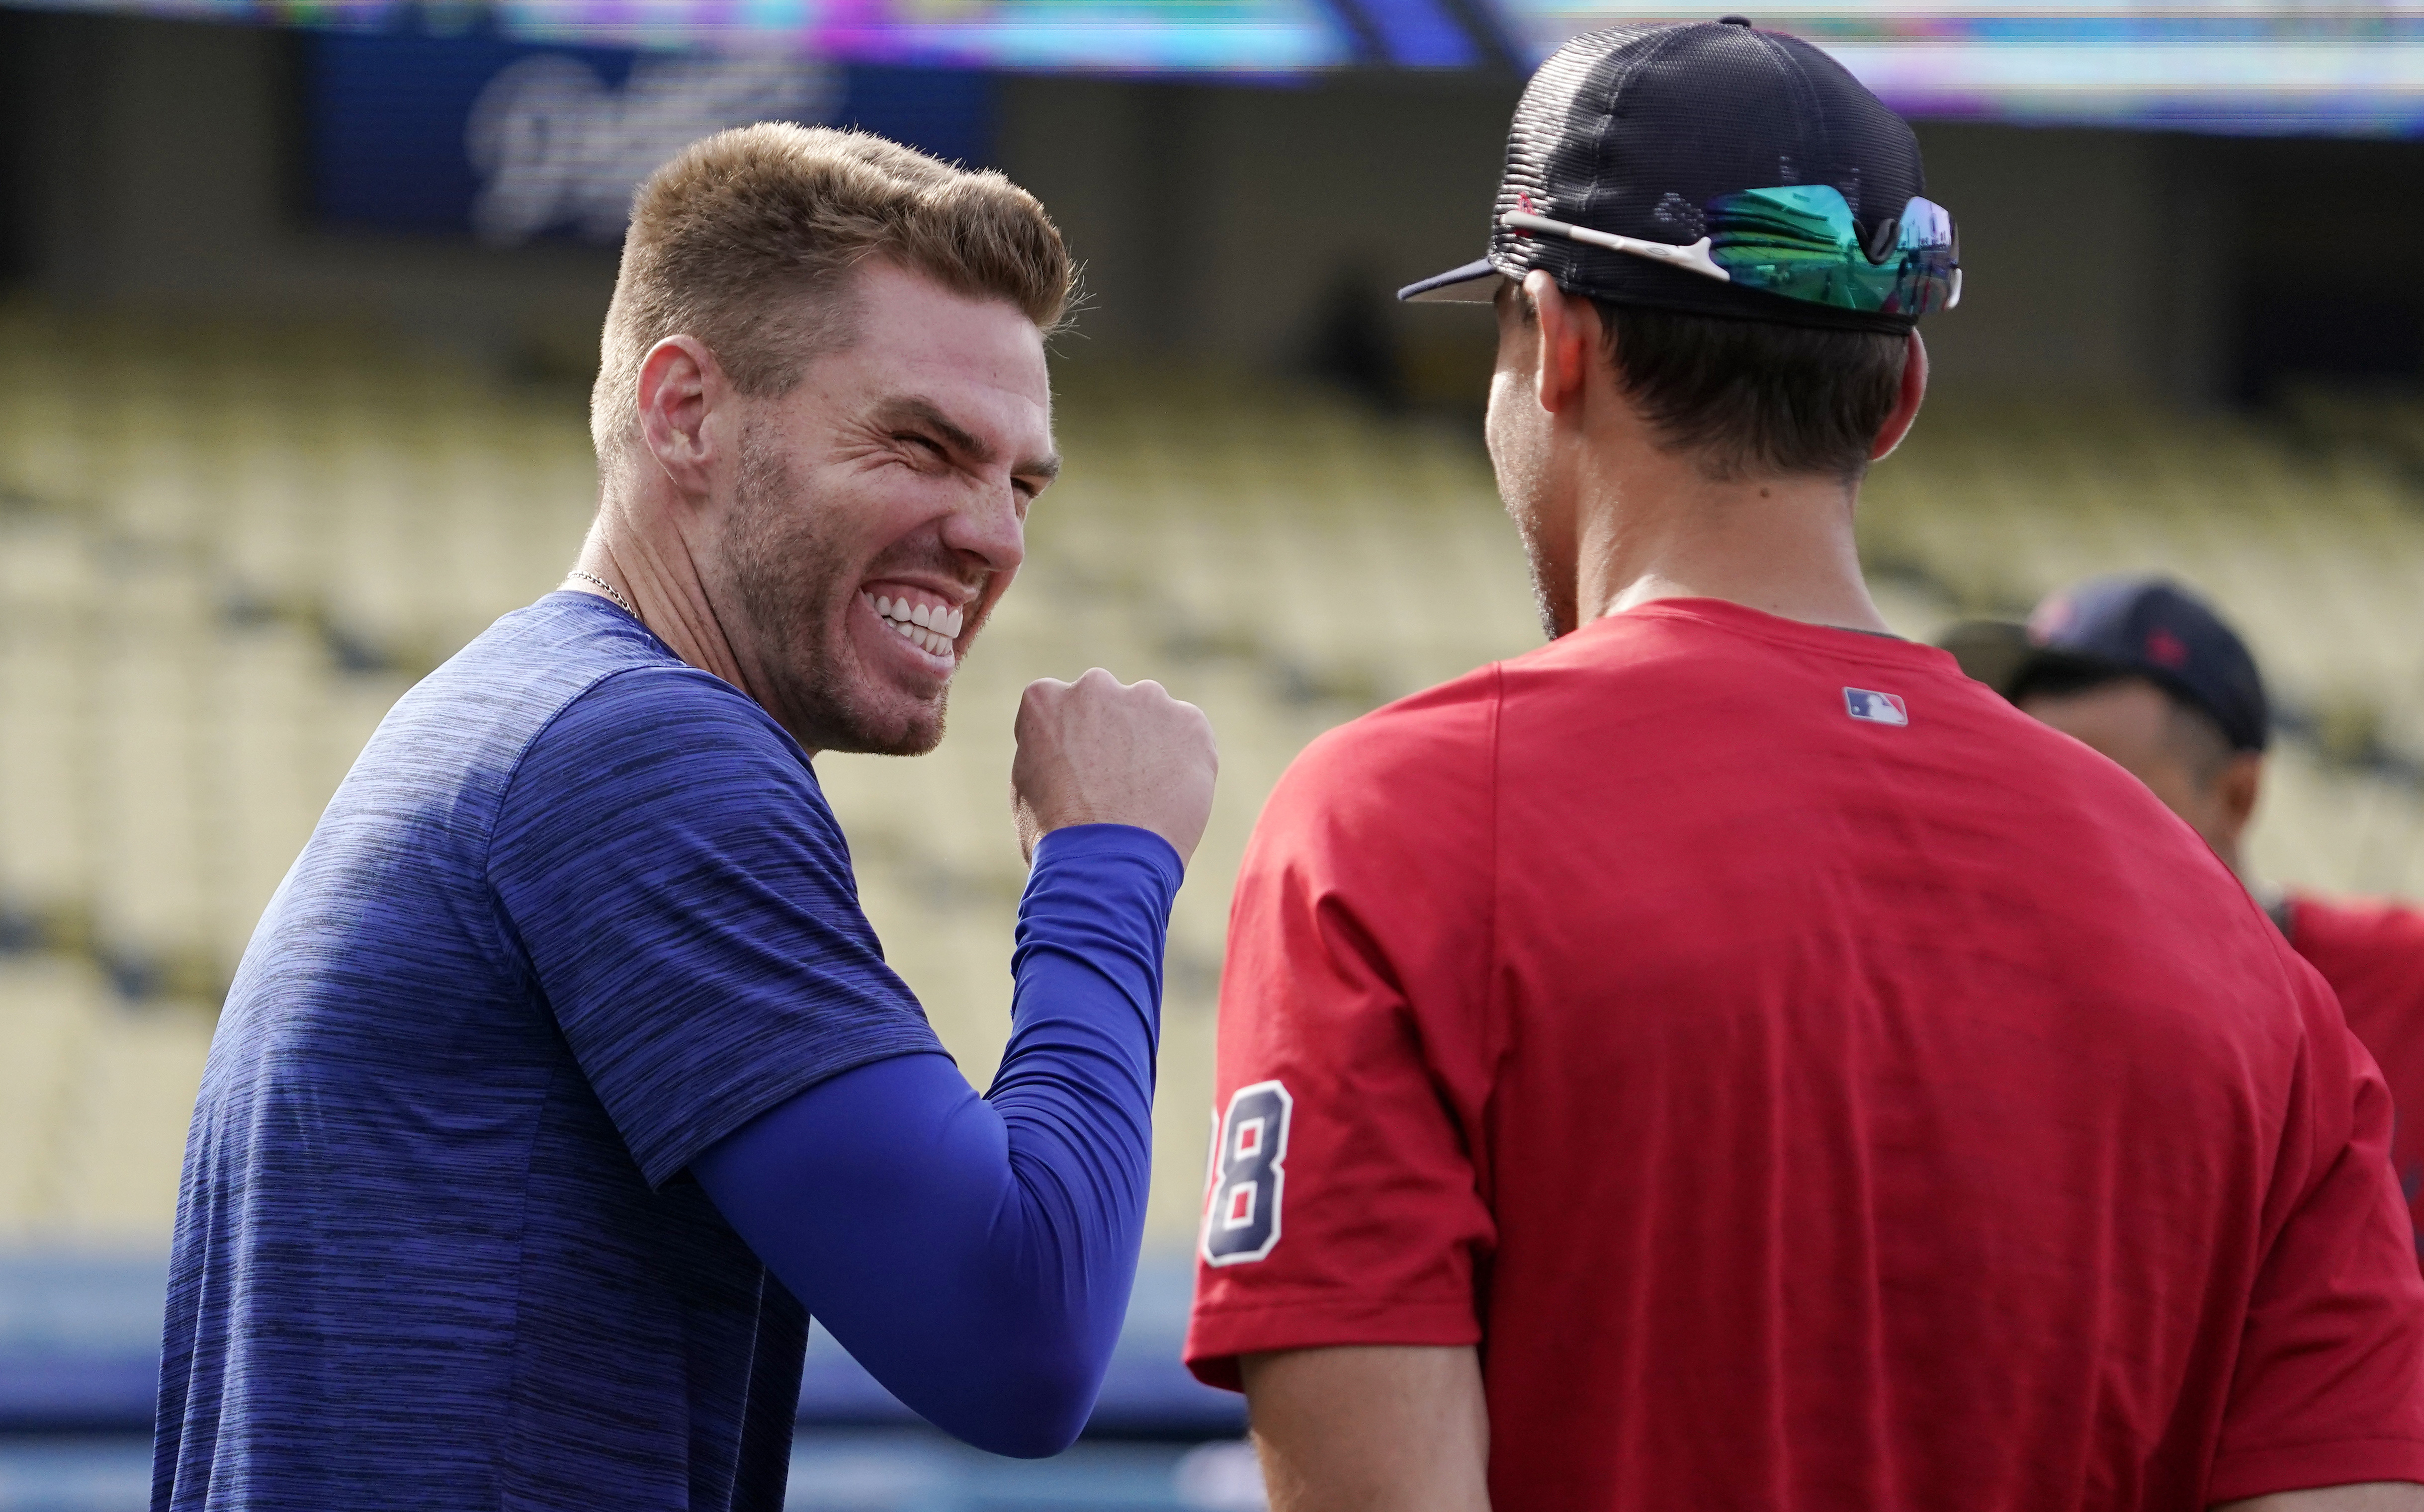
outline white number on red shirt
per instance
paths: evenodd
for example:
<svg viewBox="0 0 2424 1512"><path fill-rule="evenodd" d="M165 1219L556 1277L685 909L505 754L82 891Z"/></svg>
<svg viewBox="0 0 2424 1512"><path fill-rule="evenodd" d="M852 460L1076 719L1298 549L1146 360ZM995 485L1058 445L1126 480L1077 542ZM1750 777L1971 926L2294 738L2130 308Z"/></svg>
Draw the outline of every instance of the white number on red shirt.
<svg viewBox="0 0 2424 1512"><path fill-rule="evenodd" d="M1274 1079L1241 1088L1233 1096L1219 1127L1202 1248L1204 1260L1214 1266L1263 1260L1280 1239L1284 1171L1293 1097Z"/></svg>

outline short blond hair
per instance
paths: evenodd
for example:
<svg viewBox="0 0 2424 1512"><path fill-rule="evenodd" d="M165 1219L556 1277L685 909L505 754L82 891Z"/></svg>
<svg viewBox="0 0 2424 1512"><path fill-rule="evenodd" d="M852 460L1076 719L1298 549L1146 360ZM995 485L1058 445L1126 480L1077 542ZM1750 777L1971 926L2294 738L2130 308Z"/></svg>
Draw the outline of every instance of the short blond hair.
<svg viewBox="0 0 2424 1512"><path fill-rule="evenodd" d="M638 190L605 327L591 409L592 438L602 464L637 427L636 383L646 353L668 335L688 334L708 346L741 393L778 395L797 383L811 358L849 343L852 315L839 294L854 268L870 258L885 259L969 297L1007 300L1048 334L1067 310L1075 275L1061 237L1036 199L997 171L967 171L882 137L859 132L765 123L723 132L694 143L650 176Z"/></svg>

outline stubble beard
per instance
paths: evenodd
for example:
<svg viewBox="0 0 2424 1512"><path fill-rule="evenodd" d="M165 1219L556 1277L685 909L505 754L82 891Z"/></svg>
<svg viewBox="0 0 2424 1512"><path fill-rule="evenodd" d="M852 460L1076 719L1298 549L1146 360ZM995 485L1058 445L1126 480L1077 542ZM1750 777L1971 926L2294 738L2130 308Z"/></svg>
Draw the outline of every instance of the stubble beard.
<svg viewBox="0 0 2424 1512"><path fill-rule="evenodd" d="M1554 642L1562 635L1559 596L1555 585L1561 580L1557 569L1547 558L1544 546L1534 522L1523 513L1510 511L1525 550L1536 612L1545 640Z"/></svg>
<svg viewBox="0 0 2424 1512"><path fill-rule="evenodd" d="M1526 555L1536 610L1545 639L1554 642L1574 626L1571 565L1556 561L1539 527L1538 502L1546 490L1546 467L1533 437L1498 434L1494 428L1489 438L1493 470L1502 502L1518 532Z"/></svg>
<svg viewBox="0 0 2424 1512"><path fill-rule="evenodd" d="M901 693L885 700L859 686L867 677L845 625L857 588L826 511L804 497L784 459L753 426L742 435L728 549L737 603L761 653L762 701L776 720L808 750L917 756L935 749L945 731L949 686L922 702Z"/></svg>

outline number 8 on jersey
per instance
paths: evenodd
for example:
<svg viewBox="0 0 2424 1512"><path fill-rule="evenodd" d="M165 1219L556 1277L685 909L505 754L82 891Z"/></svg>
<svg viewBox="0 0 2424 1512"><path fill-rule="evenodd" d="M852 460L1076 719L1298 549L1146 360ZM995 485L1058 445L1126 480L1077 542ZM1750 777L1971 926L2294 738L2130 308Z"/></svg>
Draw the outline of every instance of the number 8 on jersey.
<svg viewBox="0 0 2424 1512"><path fill-rule="evenodd" d="M1240 1088L1232 1097L1225 1116L1219 1122L1202 1244L1203 1258L1213 1266L1263 1260L1280 1239L1284 1172L1293 1097L1275 1079Z"/></svg>

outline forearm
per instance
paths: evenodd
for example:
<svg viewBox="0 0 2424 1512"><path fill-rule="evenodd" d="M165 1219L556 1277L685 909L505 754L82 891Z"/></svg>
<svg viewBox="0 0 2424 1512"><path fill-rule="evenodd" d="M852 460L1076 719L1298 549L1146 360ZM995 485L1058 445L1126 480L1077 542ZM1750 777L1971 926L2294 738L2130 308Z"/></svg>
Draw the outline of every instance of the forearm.
<svg viewBox="0 0 2424 1512"><path fill-rule="evenodd" d="M1175 857L1158 838L1121 826L1091 826L1046 836L1022 903L1013 968L1013 1031L985 1100L1008 1130L1010 1163L1029 1208L1056 1234L1083 1236L1069 1263L1120 1256L1117 1288L1123 1300L1132 1281L1151 1173L1152 1104L1155 1089L1164 937L1180 874Z"/></svg>
<svg viewBox="0 0 2424 1512"><path fill-rule="evenodd" d="M1490 1512L1487 1474L1489 1424L1476 1352L1469 1347L1349 1346L1289 1351L1245 1357L1240 1368L1272 1512Z"/></svg>
<svg viewBox="0 0 2424 1512"><path fill-rule="evenodd" d="M693 1165L698 1179L751 1248L878 1379L922 1416L981 1447L1019 1456L1056 1453L1081 1428L1119 1331L1134 1273L1150 1166L1150 1115L1163 929L1177 880L1174 856L1127 831L1050 836L1022 907L1012 1039L990 1097L981 1100L942 1057L905 1057L863 1067L807 1090L715 1146Z"/></svg>

